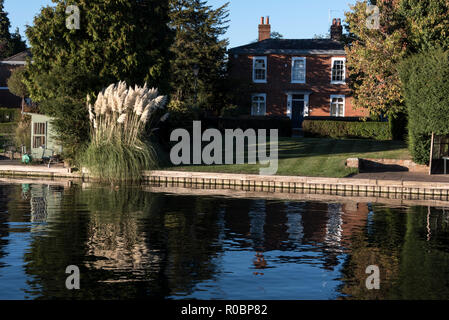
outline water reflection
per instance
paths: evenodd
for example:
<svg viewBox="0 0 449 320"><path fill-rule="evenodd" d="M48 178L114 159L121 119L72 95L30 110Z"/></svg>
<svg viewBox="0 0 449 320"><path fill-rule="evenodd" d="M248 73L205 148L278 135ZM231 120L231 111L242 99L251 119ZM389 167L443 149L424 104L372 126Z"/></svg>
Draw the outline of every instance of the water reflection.
<svg viewBox="0 0 449 320"><path fill-rule="evenodd" d="M147 192L138 187L115 189L97 186L23 183L19 184L0 184L0 298L57 299L197 298L204 299L449 299L449 237L449 210L423 206L398 207L352 202L277 201L260 199L229 199L217 197L181 196ZM73 291L65 289L65 267L76 264L81 270L81 290ZM366 290L366 267L370 265L379 265L381 272L381 290Z"/></svg>

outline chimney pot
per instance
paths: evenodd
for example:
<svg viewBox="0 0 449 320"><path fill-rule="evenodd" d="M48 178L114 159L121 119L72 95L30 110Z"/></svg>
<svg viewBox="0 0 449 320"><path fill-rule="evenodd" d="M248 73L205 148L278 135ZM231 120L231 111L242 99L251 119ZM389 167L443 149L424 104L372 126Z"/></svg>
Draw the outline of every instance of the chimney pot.
<svg viewBox="0 0 449 320"><path fill-rule="evenodd" d="M330 29L330 33L331 37L332 40L341 41L342 38L343 28L341 24L341 19L338 19L334 18L333 21L332 25Z"/></svg>
<svg viewBox="0 0 449 320"><path fill-rule="evenodd" d="M261 20L261 24L259 24L259 34L258 41L261 41L272 38L271 37L271 27L269 23L269 17L267 17L266 24L264 22L264 17L262 17Z"/></svg>
<svg viewBox="0 0 449 320"><path fill-rule="evenodd" d="M264 17L261 17L261 25L264 25Z"/></svg>

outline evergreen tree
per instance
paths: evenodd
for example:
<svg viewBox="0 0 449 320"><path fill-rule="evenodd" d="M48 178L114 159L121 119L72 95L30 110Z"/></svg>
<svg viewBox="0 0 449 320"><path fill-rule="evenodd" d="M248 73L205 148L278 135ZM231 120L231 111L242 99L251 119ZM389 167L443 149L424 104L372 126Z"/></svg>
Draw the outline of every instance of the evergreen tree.
<svg viewBox="0 0 449 320"><path fill-rule="evenodd" d="M171 76L170 80L172 91L170 107L180 110L187 110L198 106L204 110L219 110L223 105L226 93L225 85L226 71L226 53L228 40L220 38L227 31L228 3L216 9L206 5L206 1L196 0L170 0L170 15L171 21L170 25L175 34L175 40L170 49L171 53ZM196 67L199 71L198 76L193 73Z"/></svg>
<svg viewBox="0 0 449 320"><path fill-rule="evenodd" d="M75 1L55 0L55 6L44 7L34 20L34 25L27 29L27 36L31 45L33 64L27 64L27 84L32 100L38 103L41 111L55 118L54 123L60 140L65 148L66 155L73 158L81 145L88 141L89 124L85 105L87 94L95 94L105 87L120 80L126 81L130 85L147 83L152 87L158 87L162 92L166 92L168 87L168 51L171 41L170 31L168 27L168 0L79 0ZM66 12L67 5L75 5L79 8L80 18L79 29L68 29L65 21L69 16Z"/></svg>
<svg viewBox="0 0 449 320"><path fill-rule="evenodd" d="M1 60L10 56L18 53L25 50L26 46L25 41L23 41L21 37L18 29L16 29L15 33L11 34L9 29L11 27L8 15L4 8L4 0L0 0L0 60Z"/></svg>

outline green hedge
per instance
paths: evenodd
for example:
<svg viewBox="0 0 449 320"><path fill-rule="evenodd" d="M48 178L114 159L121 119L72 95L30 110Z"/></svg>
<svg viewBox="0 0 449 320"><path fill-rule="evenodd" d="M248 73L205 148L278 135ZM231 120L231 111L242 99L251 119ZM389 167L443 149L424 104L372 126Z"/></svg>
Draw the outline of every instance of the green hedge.
<svg viewBox="0 0 449 320"><path fill-rule="evenodd" d="M304 120L303 125L303 131L305 136L312 137L350 138L363 138L379 140L392 140L392 135L389 123L387 122L365 122L326 120Z"/></svg>
<svg viewBox="0 0 449 320"><path fill-rule="evenodd" d="M403 61L398 68L408 113L409 148L414 161L420 164L428 164L430 156L430 142L432 133L439 135L449 135L449 51L446 51L441 48L437 48L417 54L411 56Z"/></svg>
<svg viewBox="0 0 449 320"><path fill-rule="evenodd" d="M18 125L16 122L11 122L7 123L0 123L0 134L4 135L7 134L7 135L14 134L15 130Z"/></svg>
<svg viewBox="0 0 449 320"><path fill-rule="evenodd" d="M17 109L7 108L0 108L0 123L15 122L19 121L21 116L21 110Z"/></svg>

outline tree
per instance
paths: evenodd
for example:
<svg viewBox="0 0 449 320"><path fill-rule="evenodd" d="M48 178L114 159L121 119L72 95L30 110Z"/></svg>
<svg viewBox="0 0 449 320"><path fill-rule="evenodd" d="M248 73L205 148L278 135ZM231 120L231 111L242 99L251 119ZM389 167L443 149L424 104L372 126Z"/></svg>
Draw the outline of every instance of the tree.
<svg viewBox="0 0 449 320"><path fill-rule="evenodd" d="M122 0L54 0L55 6L44 7L34 20L34 25L28 28L26 32L30 43L34 62L27 65L27 78L26 83L32 99L39 104L40 111L53 117L58 137L69 157L75 157L80 147L86 144L89 138L89 124L86 106L86 94L94 96L109 84L124 80L129 85L148 83L149 87L157 87L163 92L168 91L168 48L171 42L170 31L168 27L168 2L157 0L142 0L138 1ZM79 29L68 29L65 22L69 16L66 12L67 5L75 5L79 8L80 18Z"/></svg>
<svg viewBox="0 0 449 320"><path fill-rule="evenodd" d="M20 67L13 70L10 77L7 81L8 88L11 93L21 98L22 98L22 111L23 113L24 99L28 94L28 91L25 82L25 69L24 67Z"/></svg>
<svg viewBox="0 0 449 320"><path fill-rule="evenodd" d="M449 51L438 48L413 55L401 63L399 67L399 72L401 80L403 84L403 90L408 110L409 124L410 150L415 162L423 164L429 164L430 146L430 138L433 133L440 135L445 135L449 134L449 129L447 124L449 123Z"/></svg>
<svg viewBox="0 0 449 320"><path fill-rule="evenodd" d="M16 33L11 34L9 29L11 27L7 12L4 9L4 0L0 0L0 60L1 60L25 50L26 46L25 41L23 41L19 32L18 27L15 32Z"/></svg>
<svg viewBox="0 0 449 320"><path fill-rule="evenodd" d="M425 50L438 45L449 49L449 39L447 35L449 28L449 0L385 0L369 1L363 0L356 3L346 15L347 27L349 33L347 51L347 63L351 80L350 84L354 94L354 103L356 107L368 109L372 114L384 114L394 117L406 111L397 66L405 58L411 54ZM367 13L367 4L378 5L380 28L367 28L367 22L375 12Z"/></svg>
<svg viewBox="0 0 449 320"><path fill-rule="evenodd" d="M405 110L403 98L401 94L401 83L396 68L397 63L406 55L406 36L397 13L399 6L396 1L378 1L380 16L380 29L371 29L366 26L370 13L367 13L368 1L358 1L346 15L347 26L349 33L347 38L348 44L346 48L347 54L347 62L350 80L350 85L353 90L355 107L367 109L373 114L395 116Z"/></svg>
<svg viewBox="0 0 449 320"><path fill-rule="evenodd" d="M284 37L281 33L274 31L270 34L271 39L283 39Z"/></svg>
<svg viewBox="0 0 449 320"><path fill-rule="evenodd" d="M172 91L170 107L185 110L193 106L217 110L223 103L223 98L226 75L226 52L228 43L227 39L220 39L227 29L228 3L216 9L207 6L205 1L197 0L170 0L170 26L175 34L175 39L170 49L171 53L171 82ZM194 76L194 65L198 68L198 76Z"/></svg>

